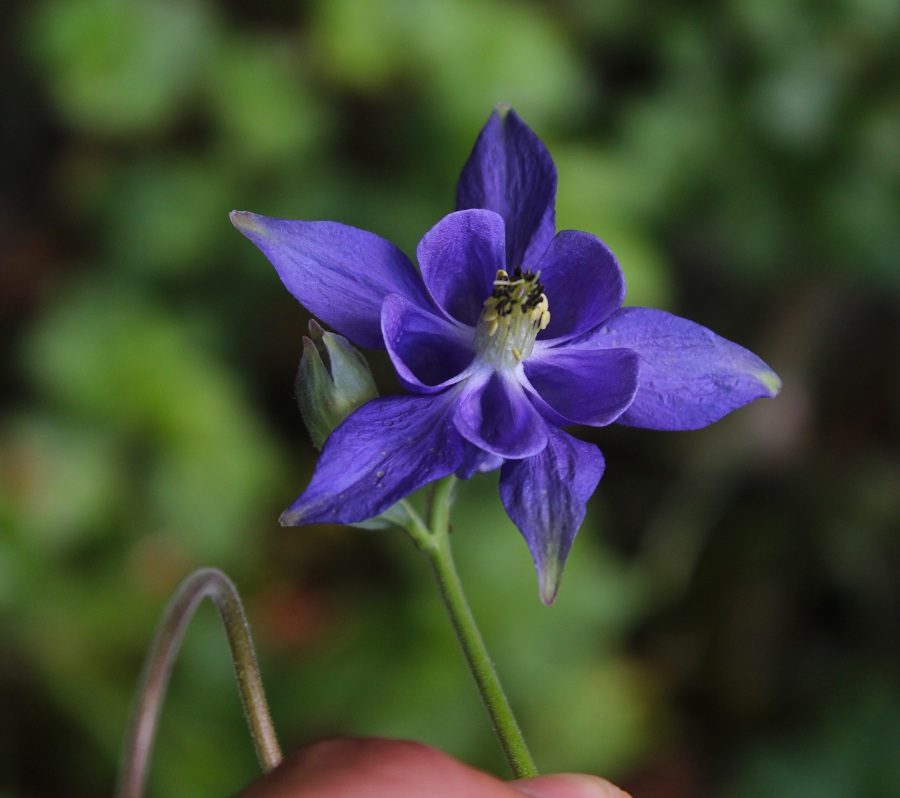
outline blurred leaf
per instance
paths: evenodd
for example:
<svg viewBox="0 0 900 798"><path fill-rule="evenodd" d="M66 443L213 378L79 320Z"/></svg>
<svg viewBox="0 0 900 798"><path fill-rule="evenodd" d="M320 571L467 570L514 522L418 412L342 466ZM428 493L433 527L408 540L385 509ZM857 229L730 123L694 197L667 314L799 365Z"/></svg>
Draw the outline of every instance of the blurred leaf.
<svg viewBox="0 0 900 798"><path fill-rule="evenodd" d="M66 554L73 548L104 533L116 509L124 488L118 450L111 440L92 427L64 425L57 418L18 418L5 430L6 444L0 455L0 468L9 474L2 489L16 522L11 528L44 556L55 557Z"/></svg>
<svg viewBox="0 0 900 798"><path fill-rule="evenodd" d="M186 100L206 56L213 29L208 6L201 0L41 0L29 8L28 46L44 70L57 104L70 123L102 135L132 135L139 132L159 130L171 122L178 108Z"/></svg>
<svg viewBox="0 0 900 798"><path fill-rule="evenodd" d="M210 75L210 100L216 119L216 125L226 140L227 149L248 167L262 162L275 164L298 160L323 138L326 116L322 105L315 100L307 84L306 73L295 44L283 38L253 38L244 34L219 41Z"/></svg>
<svg viewBox="0 0 900 798"><path fill-rule="evenodd" d="M840 61L840 53L813 46L809 43L795 42L791 52L783 54L788 57L772 71L761 76L755 91L751 93L751 102L760 128L779 144L793 148L806 158L815 150L821 150L832 132L834 115L839 111L841 98L845 90L847 77Z"/></svg>
<svg viewBox="0 0 900 798"><path fill-rule="evenodd" d="M589 85L551 16L542 15L539 6L524 3L514 6L493 1L455 0L409 4L398 0L372 4L363 0L330 0L317 8L320 35L329 67L337 79L367 92L384 91L397 79L417 77L435 114L461 129L482 125L487 111L499 102L511 103L533 124L539 126L550 116L564 116L585 103L589 95Z"/></svg>
<svg viewBox="0 0 900 798"><path fill-rule="evenodd" d="M188 326L145 300L125 292L100 288L69 294L65 303L50 313L30 342L30 362L40 384L60 405L88 421L114 425L120 435L144 452L133 475L148 477L150 508L144 508L142 522L175 529L208 557L234 556L242 545L242 538L276 473L278 459L257 418L245 402L233 374L193 337Z"/></svg>
<svg viewBox="0 0 900 798"><path fill-rule="evenodd" d="M574 115L590 99L590 85L551 14L542 14L540 6L523 3L515 5L477 0L456 0L421 6L422 19L412 45L420 61L433 73L434 89L428 96L438 115L458 125L483 123L485 111L500 102L511 104L538 129L550 119Z"/></svg>
<svg viewBox="0 0 900 798"><path fill-rule="evenodd" d="M226 216L227 198L233 194L229 173L214 161L174 155L132 161L117 172L117 179L108 188L107 217L110 260L124 273L128 271L175 276L208 270L221 264L217 261L217 246L230 231Z"/></svg>

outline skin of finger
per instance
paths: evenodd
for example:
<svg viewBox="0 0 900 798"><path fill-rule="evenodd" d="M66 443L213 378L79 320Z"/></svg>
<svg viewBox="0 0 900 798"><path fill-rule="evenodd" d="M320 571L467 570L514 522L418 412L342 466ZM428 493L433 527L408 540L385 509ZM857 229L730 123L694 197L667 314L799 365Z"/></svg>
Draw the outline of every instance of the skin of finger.
<svg viewBox="0 0 900 798"><path fill-rule="evenodd" d="M632 798L629 794L621 790L609 782L598 777L580 774L559 774L547 776L540 776L509 783L523 794L533 798Z"/></svg>
<svg viewBox="0 0 900 798"><path fill-rule="evenodd" d="M274 770L242 792L237 798L383 798L388 795L394 798L522 798L522 791L483 772L469 767L438 750L417 742L374 738L336 738L321 741L290 755ZM573 798L582 798L581 794L574 793ZM565 792L559 798L570 798ZM542 798L551 793L537 794Z"/></svg>

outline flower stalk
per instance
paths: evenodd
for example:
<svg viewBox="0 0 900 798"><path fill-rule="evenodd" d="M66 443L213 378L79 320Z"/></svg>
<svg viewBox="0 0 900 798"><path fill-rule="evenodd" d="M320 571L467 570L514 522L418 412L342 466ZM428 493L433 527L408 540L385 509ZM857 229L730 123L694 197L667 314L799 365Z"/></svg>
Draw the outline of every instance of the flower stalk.
<svg viewBox="0 0 900 798"><path fill-rule="evenodd" d="M429 558L441 596L467 663L489 715L514 778L526 778L539 774L534 763L470 608L455 566L450 545L449 526L449 510L456 480L453 475L436 482L432 499L430 519L431 529L413 526L407 529L419 547Z"/></svg>
<svg viewBox="0 0 900 798"><path fill-rule="evenodd" d="M224 626L233 661L242 703L259 760L264 772L270 771L281 762L281 753L267 705L245 612L235 586L222 571L212 568L203 568L193 572L180 583L165 609L153 642L144 663L124 745L118 780L114 794L115 798L140 798L144 793L156 730L171 672L187 626L203 598L210 598L218 611Z"/></svg>

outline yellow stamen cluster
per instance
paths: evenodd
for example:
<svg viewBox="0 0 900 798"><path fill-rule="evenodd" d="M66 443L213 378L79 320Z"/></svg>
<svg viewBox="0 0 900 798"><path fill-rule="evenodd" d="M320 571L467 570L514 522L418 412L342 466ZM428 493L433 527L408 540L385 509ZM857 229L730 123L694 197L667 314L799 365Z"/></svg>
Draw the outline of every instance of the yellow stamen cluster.
<svg viewBox="0 0 900 798"><path fill-rule="evenodd" d="M504 352L511 353L516 363L530 354L536 335L548 325L550 320L549 303L539 280L540 274L529 270L523 273L521 268L516 268L511 277L503 268L497 271L492 294L485 300L480 326L487 339L484 346L498 355Z"/></svg>

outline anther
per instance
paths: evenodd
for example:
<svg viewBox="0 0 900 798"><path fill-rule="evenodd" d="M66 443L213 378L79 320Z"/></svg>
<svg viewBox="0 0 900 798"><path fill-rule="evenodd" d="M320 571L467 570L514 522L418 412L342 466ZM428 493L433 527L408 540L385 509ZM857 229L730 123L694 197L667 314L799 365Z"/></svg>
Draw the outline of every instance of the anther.
<svg viewBox="0 0 900 798"><path fill-rule="evenodd" d="M503 364L510 366L520 362L531 354L536 335L550 323L549 304L539 279L541 273L516 267L511 274L504 269L498 269L490 296L485 300L480 322L481 348L482 354L498 365Z"/></svg>

